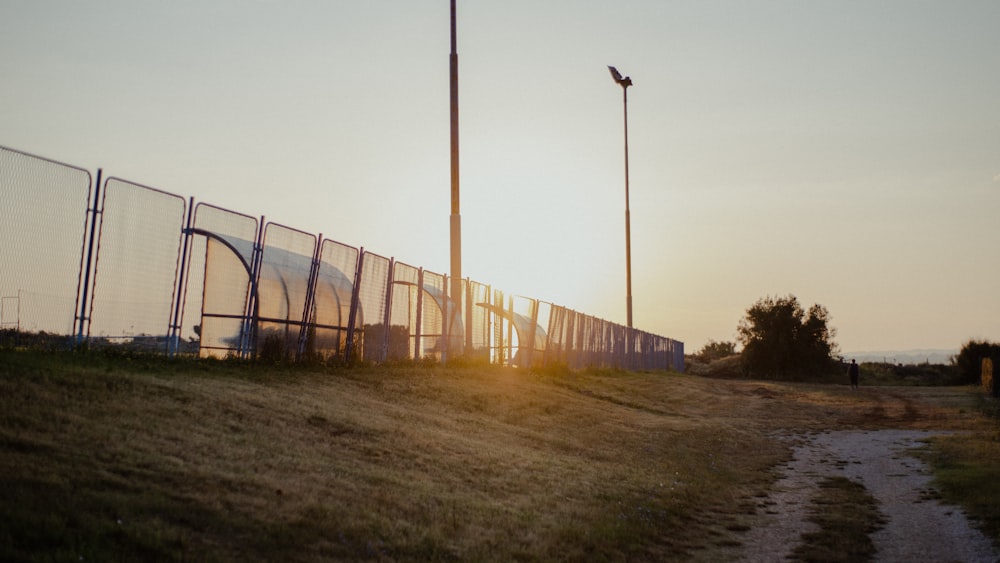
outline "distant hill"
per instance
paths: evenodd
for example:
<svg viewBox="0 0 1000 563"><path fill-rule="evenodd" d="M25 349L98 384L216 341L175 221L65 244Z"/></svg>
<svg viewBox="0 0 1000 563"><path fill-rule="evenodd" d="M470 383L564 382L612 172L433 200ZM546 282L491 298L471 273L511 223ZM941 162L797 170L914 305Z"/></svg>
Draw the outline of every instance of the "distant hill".
<svg viewBox="0 0 1000 563"><path fill-rule="evenodd" d="M950 364L951 358L959 353L959 349L914 349L916 350L892 351L876 351L846 352L842 354L845 360L855 359L859 362L884 362L896 364L921 364L925 363L936 364Z"/></svg>

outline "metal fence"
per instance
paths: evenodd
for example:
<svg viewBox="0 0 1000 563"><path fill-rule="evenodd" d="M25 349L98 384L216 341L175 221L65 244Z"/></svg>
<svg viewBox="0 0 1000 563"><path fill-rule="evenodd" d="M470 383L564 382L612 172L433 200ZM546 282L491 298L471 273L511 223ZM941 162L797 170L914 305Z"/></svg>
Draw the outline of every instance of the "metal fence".
<svg viewBox="0 0 1000 563"><path fill-rule="evenodd" d="M94 177L86 170L0 146L0 345L66 347L82 343L198 356L353 362L462 357L521 367L564 365L575 368L592 366L650 370L683 370L683 343L592 317L548 302L507 294L486 284L463 279L461 295L448 297L449 277L326 238L121 179Z"/></svg>

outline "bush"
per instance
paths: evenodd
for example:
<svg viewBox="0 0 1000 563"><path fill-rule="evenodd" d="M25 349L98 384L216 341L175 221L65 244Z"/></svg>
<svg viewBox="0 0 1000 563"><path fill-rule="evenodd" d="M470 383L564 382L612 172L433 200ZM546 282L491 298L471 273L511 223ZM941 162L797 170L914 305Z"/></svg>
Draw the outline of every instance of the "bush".
<svg viewBox="0 0 1000 563"><path fill-rule="evenodd" d="M955 367L949 365L925 363L916 365L908 364L895 364L879 362L865 362L860 364L862 385L890 385L913 386L956 385L957 384Z"/></svg>
<svg viewBox="0 0 1000 563"><path fill-rule="evenodd" d="M982 360L989 357L992 361L995 369L1000 365L1000 344L993 343L986 341L970 340L964 345L959 353L953 360L957 371L958 384L980 384Z"/></svg>
<svg viewBox="0 0 1000 563"><path fill-rule="evenodd" d="M710 362L731 356L736 354L736 343L727 341L719 342L710 339L696 355L700 361L705 363Z"/></svg>

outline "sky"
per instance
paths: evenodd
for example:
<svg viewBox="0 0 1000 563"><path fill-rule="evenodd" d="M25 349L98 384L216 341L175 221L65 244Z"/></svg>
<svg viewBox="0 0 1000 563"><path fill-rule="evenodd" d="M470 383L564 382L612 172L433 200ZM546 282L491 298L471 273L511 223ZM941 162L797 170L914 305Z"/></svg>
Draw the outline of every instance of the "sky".
<svg viewBox="0 0 1000 563"><path fill-rule="evenodd" d="M710 341L734 341L739 320L760 297L794 294L805 309L817 302L828 309L841 351L958 348L970 338L1000 339L1000 259L1000 2L962 0L712 1L629 0L457 1L463 277L623 324L626 320L623 92L606 70L612 64L635 83L627 92L634 327L683 341L691 353ZM294 0L108 1L0 0L0 144L291 226L443 274L450 268L449 4L443 0L298 1Z"/></svg>

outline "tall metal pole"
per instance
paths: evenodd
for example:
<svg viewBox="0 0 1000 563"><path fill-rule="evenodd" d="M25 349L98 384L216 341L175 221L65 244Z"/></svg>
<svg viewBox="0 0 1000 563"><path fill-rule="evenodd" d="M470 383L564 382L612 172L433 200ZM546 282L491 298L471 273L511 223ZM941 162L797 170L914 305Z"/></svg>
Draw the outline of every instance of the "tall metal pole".
<svg viewBox="0 0 1000 563"><path fill-rule="evenodd" d="M632 85L631 77L622 77L621 73L613 66L608 67L614 81L623 88L625 165L625 221L626 243L626 279L627 289L626 293L627 307L627 325L630 330L633 326L632 319L631 269L630 232L629 189L629 168L628 145L628 123L627 100L627 88Z"/></svg>
<svg viewBox="0 0 1000 563"><path fill-rule="evenodd" d="M633 326L631 279L630 225L629 194L629 167L628 144L628 124L627 101L627 86L623 85L624 120L625 172L625 226L626 248L627 314L627 325L630 330Z"/></svg>
<svg viewBox="0 0 1000 563"><path fill-rule="evenodd" d="M457 324L456 320L462 318L459 309L462 303L461 246L461 231L459 173L458 79L458 64L456 26L456 0L450 0L450 19L451 42L450 65L450 128L451 150L451 182L450 251L451 279L450 305L447 317L449 347L463 340L452 338ZM457 344L458 350L451 351L455 355L461 354L461 345Z"/></svg>

